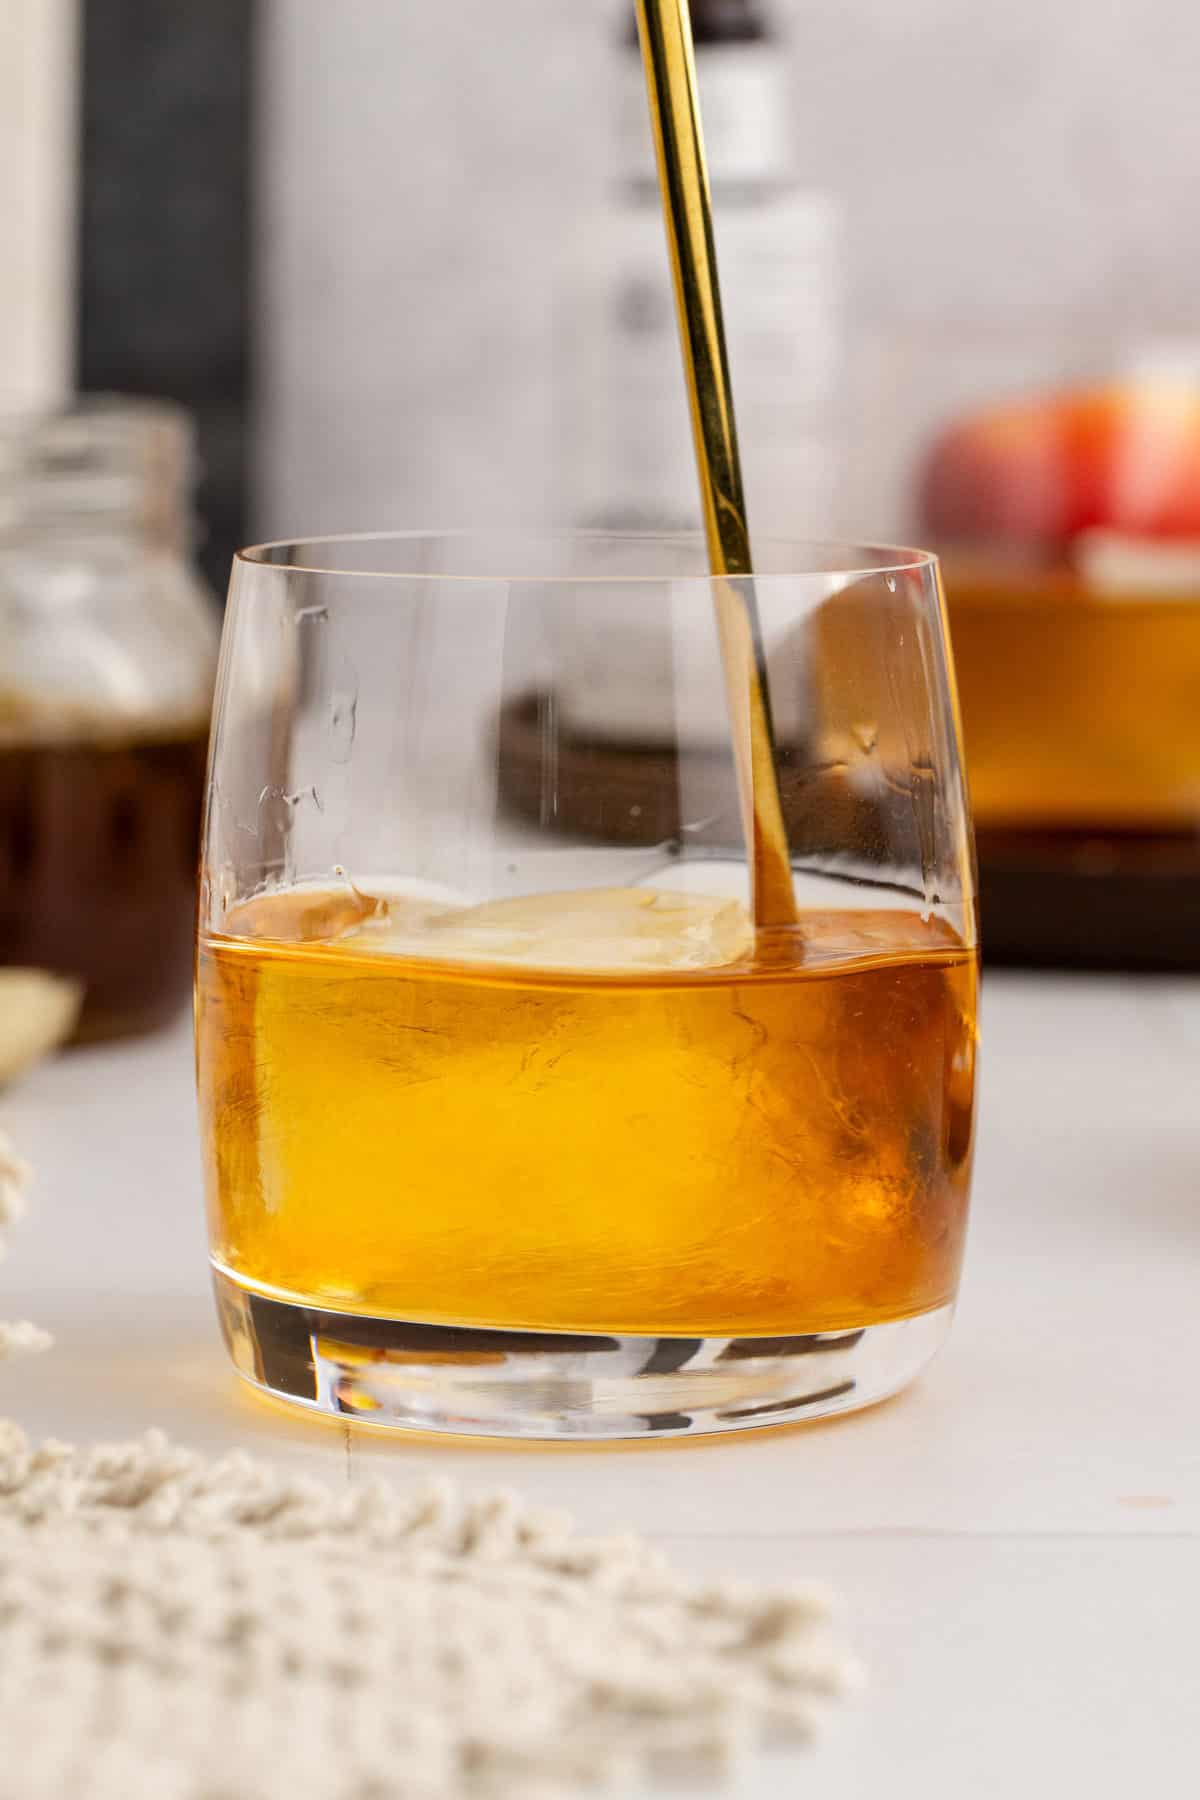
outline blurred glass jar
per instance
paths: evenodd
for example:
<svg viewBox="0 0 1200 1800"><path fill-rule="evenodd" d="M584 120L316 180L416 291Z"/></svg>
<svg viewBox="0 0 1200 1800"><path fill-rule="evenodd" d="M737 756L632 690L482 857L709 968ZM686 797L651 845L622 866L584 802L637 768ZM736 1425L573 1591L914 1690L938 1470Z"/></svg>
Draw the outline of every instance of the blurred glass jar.
<svg viewBox="0 0 1200 1800"><path fill-rule="evenodd" d="M890 432L876 407L869 436L876 464L869 508L884 530L931 545L942 558L976 826L984 954L992 961L1122 968L1200 967L1200 489L1200 346L1175 340L1124 345L1076 321L1034 333L959 332L893 342L873 377L895 413L922 421Z"/></svg>
<svg viewBox="0 0 1200 1800"><path fill-rule="evenodd" d="M50 969L82 984L82 1007L76 1036L85 1040L147 1030L172 1016L189 990L199 821L218 630L215 602L189 564L194 445L187 415L166 403L103 398L37 416L0 417L0 964Z"/></svg>

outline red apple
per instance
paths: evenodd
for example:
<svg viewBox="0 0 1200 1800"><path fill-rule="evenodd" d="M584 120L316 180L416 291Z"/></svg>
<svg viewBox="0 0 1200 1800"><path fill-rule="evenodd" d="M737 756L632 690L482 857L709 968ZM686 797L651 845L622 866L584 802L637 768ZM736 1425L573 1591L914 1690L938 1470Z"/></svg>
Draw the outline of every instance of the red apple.
<svg viewBox="0 0 1200 1800"><path fill-rule="evenodd" d="M959 422L938 438L922 471L919 499L922 527L934 540L994 541L1060 548L1082 531L1097 527L1153 537L1200 537L1200 389L1189 383L1161 381L1052 395L990 409Z"/></svg>

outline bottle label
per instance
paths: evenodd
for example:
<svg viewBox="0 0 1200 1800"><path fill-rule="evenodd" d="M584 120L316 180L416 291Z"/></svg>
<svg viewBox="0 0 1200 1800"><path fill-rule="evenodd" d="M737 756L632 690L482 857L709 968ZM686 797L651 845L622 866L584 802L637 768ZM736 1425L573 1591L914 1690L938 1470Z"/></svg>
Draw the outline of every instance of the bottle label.
<svg viewBox="0 0 1200 1800"><path fill-rule="evenodd" d="M709 176L714 185L778 180L787 175L790 164L784 84L785 64L777 47L764 43L705 48L697 53L697 75ZM639 60L631 56L623 66L619 118L619 175L625 182L652 184L657 180L644 74Z"/></svg>
<svg viewBox="0 0 1200 1800"><path fill-rule="evenodd" d="M729 354L750 518L770 532L826 534L834 465L828 453L839 366L837 218L832 204L820 195L776 193L718 209L716 226ZM575 327L574 383L561 394L573 491L564 496L566 515L594 523L650 528L696 527L699 508L691 433L661 217L654 199L613 209L592 241L592 273L581 285Z"/></svg>

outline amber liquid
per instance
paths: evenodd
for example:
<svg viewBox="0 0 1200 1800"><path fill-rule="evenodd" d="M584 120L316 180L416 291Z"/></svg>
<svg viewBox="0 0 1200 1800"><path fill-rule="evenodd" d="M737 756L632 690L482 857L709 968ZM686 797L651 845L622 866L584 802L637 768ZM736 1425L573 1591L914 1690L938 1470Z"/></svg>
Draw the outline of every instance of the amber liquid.
<svg viewBox="0 0 1200 1800"><path fill-rule="evenodd" d="M405 936L404 912L361 918L313 892L266 896L231 916L227 932L202 939L198 969L198 1055L212 1239L217 1265L249 1288L312 1305L419 1320L546 1330L769 1336L861 1326L938 1307L953 1297L963 1238L972 1119L977 964L944 924L899 912L805 913L795 956L760 963L741 907L635 890L529 899L459 912Z"/></svg>
<svg viewBox="0 0 1200 1800"><path fill-rule="evenodd" d="M1200 601L1148 595L1096 596L1069 572L1015 572L949 559L946 566L947 599L962 709L974 814L979 827L1196 832L1200 819Z"/></svg>
<svg viewBox="0 0 1200 1800"><path fill-rule="evenodd" d="M189 989L193 948L196 867L206 752L207 729L195 728L178 736L0 745L0 963L43 968L73 976L85 986L78 1036L92 1039L153 1027L178 1011Z"/></svg>

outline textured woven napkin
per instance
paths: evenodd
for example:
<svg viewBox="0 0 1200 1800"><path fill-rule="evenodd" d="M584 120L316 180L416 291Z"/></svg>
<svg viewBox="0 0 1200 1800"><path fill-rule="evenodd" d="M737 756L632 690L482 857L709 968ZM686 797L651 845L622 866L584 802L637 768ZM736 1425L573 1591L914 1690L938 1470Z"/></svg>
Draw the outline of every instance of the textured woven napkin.
<svg viewBox="0 0 1200 1800"><path fill-rule="evenodd" d="M0 1800L528 1800L573 1793L626 1773L723 1767L741 1744L768 1736L809 1737L822 1702L845 1687L851 1668L826 1642L826 1604L818 1593L691 1582L638 1538L583 1539L562 1516L535 1511L502 1494L466 1502L444 1483L401 1492L382 1483L338 1489L285 1475L238 1452L218 1461L173 1447L156 1431L134 1444L78 1451L51 1442L35 1447L16 1426L0 1419ZM8 1349L34 1347L34 1327L8 1327ZM13 1169L3 1204L12 1218Z"/></svg>

